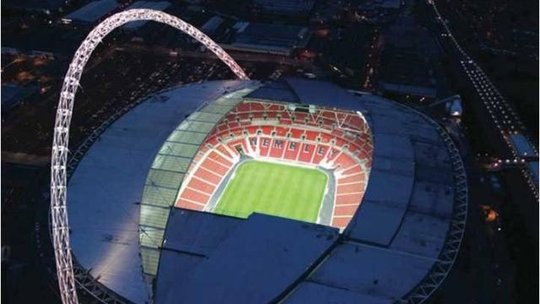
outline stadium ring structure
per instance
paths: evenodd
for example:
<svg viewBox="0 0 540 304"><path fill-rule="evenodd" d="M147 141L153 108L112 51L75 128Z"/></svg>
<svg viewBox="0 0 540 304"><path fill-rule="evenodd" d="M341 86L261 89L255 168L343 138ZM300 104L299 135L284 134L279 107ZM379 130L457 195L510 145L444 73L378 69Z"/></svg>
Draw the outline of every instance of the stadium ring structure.
<svg viewBox="0 0 540 304"><path fill-rule="evenodd" d="M77 303L77 288L85 290L102 303L307 303L422 303L438 288L453 266L464 234L467 211L467 184L465 171L459 152L444 129L428 117L410 108L374 95L347 91L327 82L288 78L266 83L250 80L233 60L207 37L175 17L151 10L130 10L111 16L93 30L77 52L65 79L56 121L51 170L51 221L59 284L64 303ZM106 34L124 23L142 19L164 22L190 34L209 48L234 71L240 80L215 81L170 88L154 94L114 114L68 157L69 124L75 95L82 70L93 49ZM331 183L315 223L255 213L246 218L215 214L216 197L237 166L248 158L320 168L330 173Z"/></svg>

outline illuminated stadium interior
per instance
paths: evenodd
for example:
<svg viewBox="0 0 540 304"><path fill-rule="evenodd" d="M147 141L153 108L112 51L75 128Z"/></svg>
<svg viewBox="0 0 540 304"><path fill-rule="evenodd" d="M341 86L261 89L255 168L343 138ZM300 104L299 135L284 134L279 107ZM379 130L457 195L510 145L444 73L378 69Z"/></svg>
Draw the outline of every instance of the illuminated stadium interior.
<svg viewBox="0 0 540 304"><path fill-rule="evenodd" d="M196 154L179 191L175 206L187 209L220 213L247 217L250 213L238 208L253 205L253 211L314 222L344 229L354 215L364 195L371 166L371 158L373 146L368 125L360 113L312 106L258 101L249 99L240 103L222 118L205 140ZM329 177L326 183L311 183L307 173L296 175L301 180L297 182L302 188L289 188L294 181L286 183L289 171L281 168L279 180L283 183L281 189L273 189L272 178L265 176L265 169L260 166L255 170L260 173L255 177L251 175L243 181L235 181L235 187L250 187L231 199L242 203L233 204L224 210L222 205L227 203L220 200L224 192L230 197L229 182L233 175L237 179L242 177L235 176L236 169L249 159L289 165L294 174L295 167L318 169ZM269 203L267 197L272 197L277 192L284 192L278 207L258 206L257 201ZM309 208L313 209L309 201L312 193L322 193L314 198L319 211L315 218L309 216ZM265 179L264 183L254 185L249 180L254 178ZM246 199L247 193L255 193L252 200ZM294 205L291 209L287 205Z"/></svg>

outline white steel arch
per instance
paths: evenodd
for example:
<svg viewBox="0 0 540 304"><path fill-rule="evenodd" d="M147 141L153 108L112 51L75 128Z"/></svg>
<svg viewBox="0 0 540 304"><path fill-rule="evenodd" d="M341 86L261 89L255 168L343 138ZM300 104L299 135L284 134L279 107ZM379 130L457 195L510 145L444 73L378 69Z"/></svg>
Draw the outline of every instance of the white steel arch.
<svg viewBox="0 0 540 304"><path fill-rule="evenodd" d="M145 9L131 9L110 16L92 30L77 50L65 76L57 109L51 157L51 198L50 202L53 243L54 246L58 281L63 304L79 303L76 292L76 283L74 277L69 235L69 229L67 209L67 170L69 135L69 128L72 116L74 100L84 68L90 56L100 41L113 30L131 21L149 20L167 24L189 35L201 43L212 52L232 70L239 79L245 80L249 79L240 66L218 45L202 32L179 18L160 11Z"/></svg>

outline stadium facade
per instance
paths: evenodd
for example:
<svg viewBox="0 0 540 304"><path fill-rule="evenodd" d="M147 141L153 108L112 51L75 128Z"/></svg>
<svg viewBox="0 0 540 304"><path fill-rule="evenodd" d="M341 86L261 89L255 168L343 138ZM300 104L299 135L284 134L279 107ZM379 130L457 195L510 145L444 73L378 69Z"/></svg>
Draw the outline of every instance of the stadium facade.
<svg viewBox="0 0 540 304"><path fill-rule="evenodd" d="M381 97L347 91L327 82L289 78L267 83L246 80L216 81L171 88L155 94L115 115L93 134L75 153L69 165L70 176L68 189L72 252L79 270L76 278L90 277L87 290L99 290L97 297L139 303L151 302L162 303L275 303L420 303L427 299L439 286L453 266L464 232L467 210L467 182L461 158L452 141L442 127L421 113ZM302 163L330 170L335 178L332 198L322 208L317 221L310 223L258 213L242 218L213 213L212 195L220 191L220 184L245 157ZM216 179L203 187L195 184L208 179Z"/></svg>

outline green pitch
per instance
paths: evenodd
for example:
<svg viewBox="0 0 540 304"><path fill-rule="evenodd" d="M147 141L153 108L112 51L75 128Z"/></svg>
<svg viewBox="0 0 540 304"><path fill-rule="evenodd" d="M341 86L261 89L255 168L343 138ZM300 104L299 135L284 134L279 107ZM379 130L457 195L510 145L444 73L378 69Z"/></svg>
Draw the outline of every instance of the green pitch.
<svg viewBox="0 0 540 304"><path fill-rule="evenodd" d="M316 222L326 187L328 176L321 170L251 160L243 163L239 166L225 189L214 210L215 213L238 217L247 218L251 213L256 212L310 222Z"/></svg>

